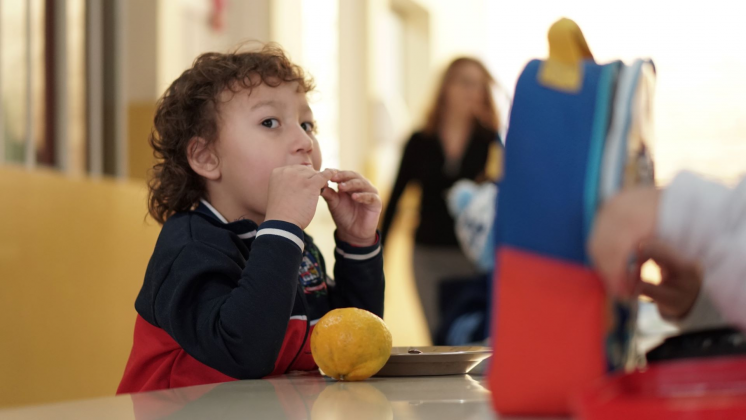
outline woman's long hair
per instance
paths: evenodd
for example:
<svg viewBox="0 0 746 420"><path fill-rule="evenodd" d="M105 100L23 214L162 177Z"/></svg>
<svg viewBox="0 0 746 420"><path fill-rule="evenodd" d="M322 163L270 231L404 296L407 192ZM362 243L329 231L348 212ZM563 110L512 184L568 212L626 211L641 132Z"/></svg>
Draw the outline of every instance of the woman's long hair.
<svg viewBox="0 0 746 420"><path fill-rule="evenodd" d="M492 93L492 87L496 84L495 80L484 65L479 60L468 57L460 57L451 62L442 76L434 102L431 106L427 116L424 132L430 135L435 135L438 131L446 105L445 91L447 85L451 82L456 71L462 66L466 64L471 64L475 65L482 71L485 82L483 87L484 91L484 97L483 112L476 116L479 123L485 128L497 133L500 126L498 111Z"/></svg>

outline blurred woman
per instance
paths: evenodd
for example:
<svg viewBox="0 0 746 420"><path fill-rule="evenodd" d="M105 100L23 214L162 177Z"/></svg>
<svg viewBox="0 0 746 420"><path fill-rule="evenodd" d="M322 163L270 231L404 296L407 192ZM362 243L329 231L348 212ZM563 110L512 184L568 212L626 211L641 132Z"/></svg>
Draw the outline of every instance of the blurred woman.
<svg viewBox="0 0 746 420"><path fill-rule="evenodd" d="M395 215L398 202L407 185L412 181L421 185L420 216L419 225L416 230L413 262L416 284L431 336L433 336L440 321L437 301L439 284L445 279L468 277L476 273L475 266L466 257L459 247L454 230L454 221L446 206L446 192L458 179L484 180L489 150L496 142L499 125L499 119L491 88L495 81L481 62L472 58L458 58L449 65L443 77L424 128L414 133L406 144L395 183L384 215L381 232L385 242Z"/></svg>

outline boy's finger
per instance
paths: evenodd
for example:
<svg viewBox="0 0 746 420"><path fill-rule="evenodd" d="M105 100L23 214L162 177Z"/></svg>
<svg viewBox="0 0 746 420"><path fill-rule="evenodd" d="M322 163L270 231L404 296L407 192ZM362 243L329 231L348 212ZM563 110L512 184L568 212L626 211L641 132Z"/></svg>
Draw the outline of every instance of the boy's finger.
<svg viewBox="0 0 746 420"><path fill-rule="evenodd" d="M339 194L331 188L327 186L322 192L321 195L325 200L330 208L335 208L339 200Z"/></svg>
<svg viewBox="0 0 746 420"><path fill-rule="evenodd" d="M338 171L337 169L328 168L318 173L330 180L336 175Z"/></svg>
<svg viewBox="0 0 746 420"><path fill-rule="evenodd" d="M344 182L339 183L338 187L341 191L348 192L372 192L377 193L378 191L370 183L363 179L359 178L355 179L351 179Z"/></svg>
<svg viewBox="0 0 746 420"><path fill-rule="evenodd" d="M341 183L342 182L353 179L363 178L361 175L356 172L352 171L338 171L332 179L333 182Z"/></svg>
<svg viewBox="0 0 746 420"><path fill-rule="evenodd" d="M352 199L357 202L362 204L371 205L376 205L382 203L379 195L375 193L365 192L356 192L351 195Z"/></svg>
<svg viewBox="0 0 746 420"><path fill-rule="evenodd" d="M314 174L308 178L320 184L319 188L327 186L328 180L329 182L337 171L333 169L326 169L323 171L314 173Z"/></svg>
<svg viewBox="0 0 746 420"><path fill-rule="evenodd" d="M275 169L285 171L285 173L292 173L301 175L309 178L317 174L315 170L309 166L301 165L291 165Z"/></svg>

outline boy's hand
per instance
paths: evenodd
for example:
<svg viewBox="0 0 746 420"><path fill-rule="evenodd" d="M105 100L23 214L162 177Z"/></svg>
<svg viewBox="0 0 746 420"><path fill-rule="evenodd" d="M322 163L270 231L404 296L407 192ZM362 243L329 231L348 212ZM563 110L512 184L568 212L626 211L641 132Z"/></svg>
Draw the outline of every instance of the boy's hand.
<svg viewBox="0 0 746 420"><path fill-rule="evenodd" d="M640 261L651 259L660 267L661 275L661 283L657 285L641 281L641 294L645 295L654 300L661 315L668 318L681 319L691 310L699 294L702 282L702 272L698 265L684 260L669 246L659 241L650 241L641 248Z"/></svg>
<svg viewBox="0 0 746 420"><path fill-rule="evenodd" d="M337 228L337 238L355 246L370 246L376 242L376 231L382 207L382 202L375 187L366 179L357 173L350 171L339 171L330 180L338 183L338 192L330 188L325 188L321 195L326 201Z"/></svg>
<svg viewBox="0 0 746 420"><path fill-rule="evenodd" d="M654 188L638 188L624 191L611 199L605 204L597 216L591 236L588 244L590 257L599 273L605 282L610 293L626 297L633 294L636 283L635 277L629 275L629 266L630 258L638 254L641 242L654 236L658 209L659 191Z"/></svg>
<svg viewBox="0 0 746 420"><path fill-rule="evenodd" d="M327 185L337 171L329 168L319 173L309 166L297 165L275 168L270 176L266 216L265 220L279 220L292 223L304 229L309 225L315 213L321 189Z"/></svg>

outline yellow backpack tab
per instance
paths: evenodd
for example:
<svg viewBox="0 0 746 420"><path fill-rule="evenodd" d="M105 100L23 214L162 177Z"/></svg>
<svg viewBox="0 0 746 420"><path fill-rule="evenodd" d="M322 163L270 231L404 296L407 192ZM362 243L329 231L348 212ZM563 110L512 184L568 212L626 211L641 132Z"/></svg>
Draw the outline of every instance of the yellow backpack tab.
<svg viewBox="0 0 746 420"><path fill-rule="evenodd" d="M583 60L593 60L593 56L579 27L573 20L562 18L553 24L548 31L549 57L542 65L538 74L538 81L544 86L570 93L576 93L582 88L583 72Z"/></svg>

